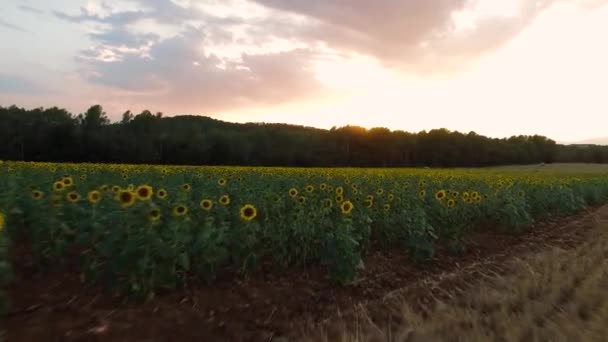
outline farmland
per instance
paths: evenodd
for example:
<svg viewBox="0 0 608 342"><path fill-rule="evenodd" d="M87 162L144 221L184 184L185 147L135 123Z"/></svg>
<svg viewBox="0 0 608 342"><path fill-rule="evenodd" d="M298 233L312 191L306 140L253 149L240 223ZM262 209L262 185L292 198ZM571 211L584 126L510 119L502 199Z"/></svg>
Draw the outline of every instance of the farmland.
<svg viewBox="0 0 608 342"><path fill-rule="evenodd" d="M323 306L334 300L348 302L348 291L355 298L377 297L366 292L374 286L356 287L379 267L389 269L395 264L408 264L420 273L440 261L471 258L471 238L482 232L512 238L533 230L542 231L542 223L573 215L608 201L608 178L605 169L561 172L556 168L511 169L351 169L207 167L3 162L0 166L1 257L0 280L14 290L16 281L10 282L11 274L23 280L25 274L49 278L60 274L79 291L103 291L105 296L136 307L146 307L189 291L203 292L206 303L190 303L194 306L208 307L212 301L233 301L225 288L249 289L255 303L255 282L272 284L258 295L264 299L272 296L272 290L281 299L291 290L279 285L318 284L316 298L326 302L308 304ZM379 273L377 292L405 285L398 279L383 279ZM11 304L11 296L2 298L3 304Z"/></svg>

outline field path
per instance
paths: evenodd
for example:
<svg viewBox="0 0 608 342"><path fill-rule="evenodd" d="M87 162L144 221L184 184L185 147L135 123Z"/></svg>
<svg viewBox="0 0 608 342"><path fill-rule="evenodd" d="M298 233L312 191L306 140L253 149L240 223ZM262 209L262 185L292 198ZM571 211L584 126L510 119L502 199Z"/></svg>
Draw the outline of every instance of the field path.
<svg viewBox="0 0 608 342"><path fill-rule="evenodd" d="M310 327L305 333L306 340L373 341L606 341L608 334L608 294L605 289L608 284L608 205L596 211L560 227L559 232L565 237L548 241L542 250L536 250L534 243L528 251L522 250L519 256L513 255L505 262L497 255L452 271L440 273L388 294L380 301L369 303L360 306L349 315ZM585 238L572 245L575 240L564 238L575 232L584 232Z"/></svg>
<svg viewBox="0 0 608 342"><path fill-rule="evenodd" d="M575 217L551 219L537 225L524 234L511 235L486 228L470 235L468 253L460 257L450 256L440 250L435 261L422 267L414 265L403 251L386 251L375 248L366 258L365 267L358 281L348 287L337 287L328 281L323 270L317 267L279 271L267 265L248 279L237 280L226 275L210 286L194 286L186 290L159 295L155 300L144 304L124 303L119 299L103 293L100 288L82 285L76 272L48 273L33 272L31 258L25 246L17 246L14 257L16 280L9 291L13 299L13 311L2 319L7 341L269 341L298 336L311 328L318 331L326 327L332 335L355 331L357 336L383 331L389 335L402 332L403 322L405 309L420 325L426 313L433 312L435 301L454 302L464 297L482 281L491 281L514 274L512 261L550 252L556 247L571 254L583 245L595 242L608 249L608 236L598 231L598 226L608 227L608 206L585 211ZM586 263L565 268L585 279L574 278L580 286L592 288L595 280L602 278L598 268L604 261L595 257L602 253L593 248L594 254L581 257ZM545 322L559 321L561 315L552 302L547 307L539 308L531 319L542 321L539 317L552 317ZM572 307L577 295L562 302ZM388 321L390 329L378 328ZM409 335L415 331L408 327Z"/></svg>

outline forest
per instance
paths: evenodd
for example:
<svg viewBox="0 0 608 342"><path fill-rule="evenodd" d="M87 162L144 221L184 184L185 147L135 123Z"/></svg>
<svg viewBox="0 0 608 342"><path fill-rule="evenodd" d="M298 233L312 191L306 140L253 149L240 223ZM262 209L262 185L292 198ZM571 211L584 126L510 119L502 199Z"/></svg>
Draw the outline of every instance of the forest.
<svg viewBox="0 0 608 342"><path fill-rule="evenodd" d="M164 117L162 113L145 110L137 114L126 111L119 122L111 122L101 105L91 106L86 112L75 115L59 107L26 109L14 105L0 108L0 160L151 164L271 166L320 167L472 167L504 165L564 162L608 163L608 146L584 145L561 145L544 136L514 136L507 138L491 138L471 132L462 133L445 129L436 129L414 133L384 128L367 129L355 126L335 127L329 130L294 125L267 123L230 123L203 116L187 115Z"/></svg>

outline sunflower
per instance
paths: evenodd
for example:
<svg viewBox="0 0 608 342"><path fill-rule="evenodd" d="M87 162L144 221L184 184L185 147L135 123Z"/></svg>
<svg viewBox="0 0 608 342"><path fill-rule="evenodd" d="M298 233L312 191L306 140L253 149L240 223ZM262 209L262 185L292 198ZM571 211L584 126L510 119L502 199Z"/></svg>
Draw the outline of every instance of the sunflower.
<svg viewBox="0 0 608 342"><path fill-rule="evenodd" d="M134 184L130 184L127 186L127 190L131 191L132 192L136 191L134 190L136 189Z"/></svg>
<svg viewBox="0 0 608 342"><path fill-rule="evenodd" d="M5 217L3 213L1 211L0 214L0 232L4 230L6 223Z"/></svg>
<svg viewBox="0 0 608 342"><path fill-rule="evenodd" d="M344 194L344 190L343 187L339 186L340 187L336 187L335 191L336 195L338 195L339 196Z"/></svg>
<svg viewBox="0 0 608 342"><path fill-rule="evenodd" d="M188 212L188 208L184 205L177 205L177 206L173 208L173 214L176 216L183 216L187 214Z"/></svg>
<svg viewBox="0 0 608 342"><path fill-rule="evenodd" d="M313 192L314 191L314 187L312 185L308 185L305 187L305 191L309 193Z"/></svg>
<svg viewBox="0 0 608 342"><path fill-rule="evenodd" d="M469 199L470 198L470 194L467 192L463 192L462 195L462 199L465 200Z"/></svg>
<svg viewBox="0 0 608 342"><path fill-rule="evenodd" d="M323 207L328 209L332 207L333 205L333 201L329 198L327 198L323 200Z"/></svg>
<svg viewBox="0 0 608 342"><path fill-rule="evenodd" d="M186 192L190 192L192 188L190 184L188 183L186 183L182 185L182 190Z"/></svg>
<svg viewBox="0 0 608 342"><path fill-rule="evenodd" d="M395 197L394 194L393 195L392 193L387 196L388 201L393 201Z"/></svg>
<svg viewBox="0 0 608 342"><path fill-rule="evenodd" d="M420 190L419 193L419 197L421 198L425 198L426 196L426 190L422 189L424 190Z"/></svg>
<svg viewBox="0 0 608 342"><path fill-rule="evenodd" d="M340 207L342 214L347 215L349 215L352 211L354 207L352 203L349 201L343 201Z"/></svg>
<svg viewBox="0 0 608 342"><path fill-rule="evenodd" d="M127 190L121 190L118 195L117 198L123 208L127 208L132 206L134 205L136 200L136 196L131 192Z"/></svg>
<svg viewBox="0 0 608 342"><path fill-rule="evenodd" d="M81 174L83 175L79 175L81 176L79 177L81 181L85 181L87 179L87 175L85 174Z"/></svg>
<svg viewBox="0 0 608 342"><path fill-rule="evenodd" d="M100 186L99 189L100 191L105 192L109 191L109 187L108 186L104 184L105 185Z"/></svg>
<svg viewBox="0 0 608 342"><path fill-rule="evenodd" d="M62 181L65 186L69 186L74 184L73 179L71 176L67 176L63 178Z"/></svg>
<svg viewBox="0 0 608 342"><path fill-rule="evenodd" d="M366 199L368 201L372 201L374 200L374 196L372 195L368 195Z"/></svg>
<svg viewBox="0 0 608 342"><path fill-rule="evenodd" d="M112 185L111 191L117 194L121 191L121 189L118 185L114 185L113 187Z"/></svg>
<svg viewBox="0 0 608 342"><path fill-rule="evenodd" d="M240 217L245 221L250 221L254 219L257 215L257 210L254 206L250 204L245 204L240 210Z"/></svg>
<svg viewBox="0 0 608 342"><path fill-rule="evenodd" d="M150 210L148 214L148 218L150 222L155 222L160 220L161 216L161 212L158 208L154 208Z"/></svg>
<svg viewBox="0 0 608 342"><path fill-rule="evenodd" d="M385 211L389 211L391 207L390 208L390 204L386 203L383 205L383 210Z"/></svg>
<svg viewBox="0 0 608 342"><path fill-rule="evenodd" d="M163 200L167 198L168 194L168 192L164 189L159 189L156 194L157 198Z"/></svg>
<svg viewBox="0 0 608 342"><path fill-rule="evenodd" d="M67 198L69 202L74 203L78 202L80 199L80 194L74 191L70 192L69 192L66 197Z"/></svg>
<svg viewBox="0 0 608 342"><path fill-rule="evenodd" d="M440 190L435 193L435 199L440 201L444 200L447 196L446 191L444 190Z"/></svg>
<svg viewBox="0 0 608 342"><path fill-rule="evenodd" d="M230 204L230 197L227 195L222 195L219 199L220 204L224 205L225 206L229 204Z"/></svg>
<svg viewBox="0 0 608 342"><path fill-rule="evenodd" d="M140 185L135 191L138 200L147 201L151 199L153 195L153 189L151 186L147 185Z"/></svg>
<svg viewBox="0 0 608 342"><path fill-rule="evenodd" d="M321 191L325 191L327 188L327 184L323 183L322 182L319 186L319 188Z"/></svg>
<svg viewBox="0 0 608 342"><path fill-rule="evenodd" d="M35 200L39 200L43 198L44 194L44 193L38 190L32 190L31 193L31 197Z"/></svg>
<svg viewBox="0 0 608 342"><path fill-rule="evenodd" d="M53 185L53 189L56 191L60 191L64 190L65 186L65 184L61 181L55 181Z"/></svg>
<svg viewBox="0 0 608 342"><path fill-rule="evenodd" d="M102 194L98 191L95 190L88 193L87 198L90 203L94 204L98 203L101 199Z"/></svg>
<svg viewBox="0 0 608 342"><path fill-rule="evenodd" d="M376 195L381 196L384 194L384 189L381 188L377 189L376 194Z"/></svg>
<svg viewBox="0 0 608 342"><path fill-rule="evenodd" d="M367 208L372 208L373 206L373 202L374 204L373 200L370 200L368 199L364 201L364 206Z"/></svg>
<svg viewBox="0 0 608 342"><path fill-rule="evenodd" d="M208 199L204 199L200 202L200 206L203 210L207 211L211 210L213 206L213 204L212 200Z"/></svg>
<svg viewBox="0 0 608 342"><path fill-rule="evenodd" d="M453 199L449 199L447 202L447 207L450 208L454 208L456 205L456 201Z"/></svg>
<svg viewBox="0 0 608 342"><path fill-rule="evenodd" d="M298 198L298 202L301 204L305 204L306 202L306 197L302 196L299 196Z"/></svg>
<svg viewBox="0 0 608 342"><path fill-rule="evenodd" d="M458 191L452 191L450 194L452 198L456 199L459 198L460 194Z"/></svg>
<svg viewBox="0 0 608 342"><path fill-rule="evenodd" d="M227 183L226 179L222 178L221 177L218 181L218 185L223 186L227 184Z"/></svg>
<svg viewBox="0 0 608 342"><path fill-rule="evenodd" d="M343 202L344 198L345 197L341 195L337 195L336 198L336 202L340 203Z"/></svg>
<svg viewBox="0 0 608 342"><path fill-rule="evenodd" d="M288 191L290 197L294 198L296 197L298 193L297 189L293 188L289 189L289 193Z"/></svg>

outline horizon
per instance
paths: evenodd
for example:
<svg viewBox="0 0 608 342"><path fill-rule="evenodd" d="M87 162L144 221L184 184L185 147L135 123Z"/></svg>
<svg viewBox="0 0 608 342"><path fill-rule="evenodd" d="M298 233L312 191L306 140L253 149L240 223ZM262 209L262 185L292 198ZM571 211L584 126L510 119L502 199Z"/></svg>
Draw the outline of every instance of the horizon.
<svg viewBox="0 0 608 342"><path fill-rule="evenodd" d="M441 128L499 138L517 135L543 135L559 143L574 143L605 138L608 106L601 91L608 78L608 48L601 47L602 33L608 31L608 0L519 0L508 2L489 0L419 0L401 3L380 0L371 7L367 1L330 0L323 3L304 3L294 0L172 1L34 1L9 0L0 5L0 35L9 51L0 62L0 105L14 104L28 108L56 106L77 114L100 102L114 122L126 110L163 112L166 116L201 115L224 121L240 123L253 122L282 123L326 129L349 125L416 132Z"/></svg>
<svg viewBox="0 0 608 342"><path fill-rule="evenodd" d="M179 113L174 115L166 116L161 112L163 118L179 117L180 116L207 118L220 121L227 123L238 124L288 125L305 128L309 128L329 131L333 128L343 128L349 126L362 128L368 131L372 129L388 129L392 132L400 131L415 134L437 130L447 130L454 133L467 134L471 132L492 139L505 139L516 136L533 136L538 134L527 135L523 134L517 134L500 137L484 135L474 131L467 131L451 130L445 127L438 127L417 131L405 129L392 129L388 127L378 126L366 127L347 124L343 126L319 127L304 125L293 123L258 121L250 121L238 122L225 120L221 118L215 118L211 116L202 114ZM574 142L569 142L559 141L545 136L558 144L565 145L608 145L608 137L597 137ZM14 104L9 106L4 106L0 105L0 107L10 108L12 106L23 109L27 111L37 109L49 109L54 107L45 107L25 108ZM57 107L57 108L66 110L74 117L84 113L86 111L71 112L65 108ZM109 115L110 124L119 124L121 120L117 116L114 120ZM155 115L160 112L156 112L147 109L151 114ZM136 117L139 113L131 113Z"/></svg>

